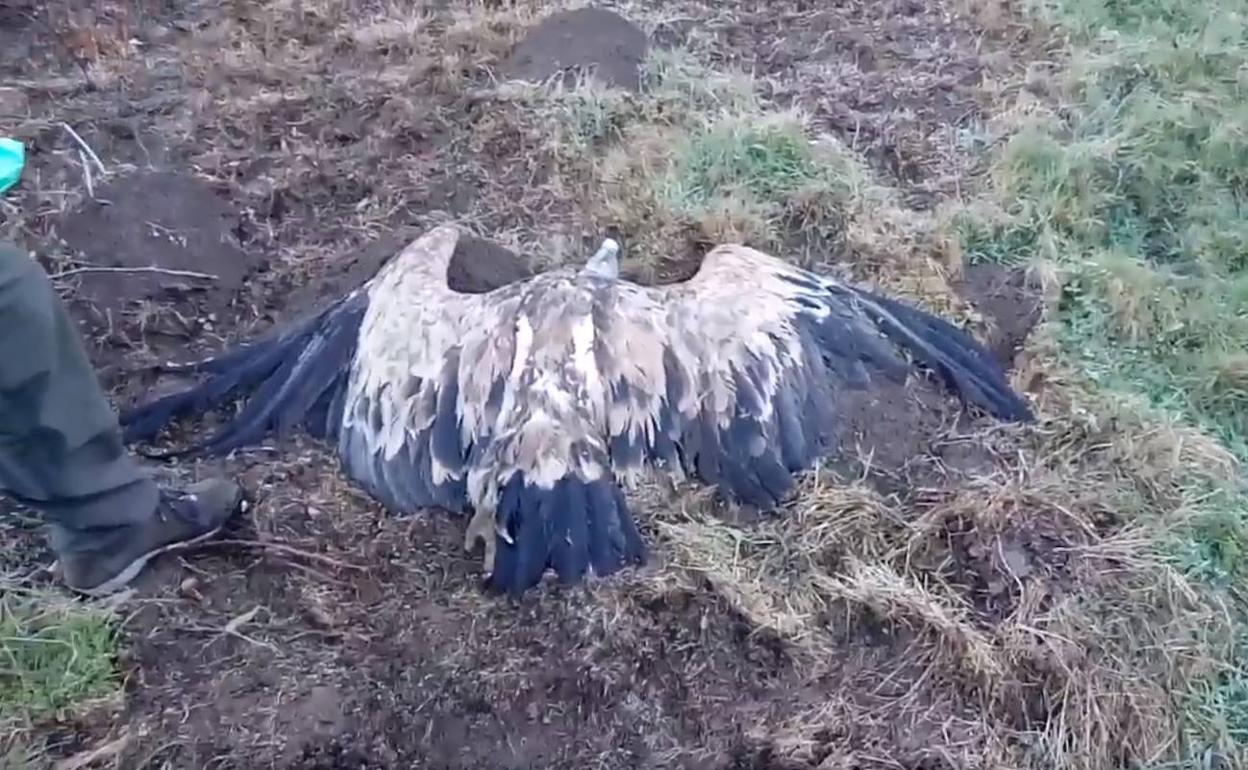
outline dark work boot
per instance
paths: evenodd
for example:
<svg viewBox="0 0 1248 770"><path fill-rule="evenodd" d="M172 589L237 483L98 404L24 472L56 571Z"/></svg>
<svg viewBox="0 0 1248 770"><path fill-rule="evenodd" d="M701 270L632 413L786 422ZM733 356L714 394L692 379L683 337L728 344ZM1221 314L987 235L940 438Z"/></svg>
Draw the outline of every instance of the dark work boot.
<svg viewBox="0 0 1248 770"><path fill-rule="evenodd" d="M108 537L109 546L79 550L75 549L62 554L59 560L64 582L71 589L92 596L106 595L125 588L155 555L207 540L218 533L238 507L241 499L241 488L236 484L227 480L209 479L178 490L161 489L159 503L153 516L146 521L128 526L115 537Z"/></svg>

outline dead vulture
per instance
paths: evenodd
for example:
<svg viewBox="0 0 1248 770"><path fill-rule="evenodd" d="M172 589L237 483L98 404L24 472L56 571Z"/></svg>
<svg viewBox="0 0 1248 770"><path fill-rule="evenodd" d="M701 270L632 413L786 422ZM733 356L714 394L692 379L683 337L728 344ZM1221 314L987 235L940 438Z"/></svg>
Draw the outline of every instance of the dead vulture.
<svg viewBox="0 0 1248 770"><path fill-rule="evenodd" d="M434 506L461 514L474 511L464 545L484 539L487 586L517 594L539 582L548 567L568 583L644 562L646 550L617 482L629 480L648 467L718 486L731 499L765 509L776 507L794 485L792 475L834 449L833 419L843 390L868 388L877 374L902 382L913 366L902 351L942 378L962 399L1003 420L1031 421L1030 410L983 348L952 324L904 303L803 270L743 245L721 245L708 252L698 273L682 284L649 287L618 278L617 245L610 241L583 267L554 270L480 294L459 293L448 286L448 270L460 233L455 226L439 226L414 241L367 282L312 318L251 345L179 369L211 375L202 383L123 413L126 440L150 440L174 417L202 414L242 395L248 401L215 435L181 453L224 453L297 426L334 443L346 473L396 514Z"/></svg>

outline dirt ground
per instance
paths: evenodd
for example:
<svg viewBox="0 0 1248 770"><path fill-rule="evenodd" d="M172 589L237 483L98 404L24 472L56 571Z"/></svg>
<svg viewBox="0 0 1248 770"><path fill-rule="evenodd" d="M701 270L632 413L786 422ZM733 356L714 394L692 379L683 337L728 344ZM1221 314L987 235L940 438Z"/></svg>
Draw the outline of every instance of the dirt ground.
<svg viewBox="0 0 1248 770"><path fill-rule="evenodd" d="M972 153L949 152L952 131L973 126L993 97L991 80L1024 64L1031 41L1006 35L988 11L951 2L778 3L634 3L621 8L636 30L601 12L565 17L524 38L540 16L498 4L430 3L422 20L380 2L31 2L0 7L0 126L30 144L26 179L7 198L2 229L42 260L72 306L106 386L121 404L161 386L144 369L161 359L185 359L298 316L367 277L413 233L452 216L482 235L458 256L456 282L481 291L527 275L544 250L584 251L609 228L579 196L544 183L551 167L542 137L477 91L495 73L541 79L587 63L629 90L647 46L686 46L714 64L753 67L776 100L812 110L815 125L843 136L920 211L952 192L974 165ZM324 447L297 441L221 463L244 479L252 505L224 542L158 562L140 582L125 629L126 698L27 735L50 758L69 757L120 738L117 768L352 768L950 768L967 766L965 747L988 749L981 715L996 708L1022 734L1049 716L1044 700L1020 696L1008 707L933 662L919 631L863 612L829 607L815 622L835 644L815 667L662 545L649 568L576 590L543 586L518 603L489 598L478 590L479 559L462 550L462 522L437 514L396 520L341 478ZM1008 467L1008 452L967 437L986 427L961 421L936 388L920 385L857 396L847 426L848 468L869 457L874 481L917 519L953 494L951 485ZM1062 584L1066 533L1022 526L999 537L951 519L938 537L944 551L917 555L966 598L975 623L987 628L1017 608L1016 577L1036 572ZM1038 317L1038 301L1021 274L977 266L957 286L995 325L991 347L1008 364ZM6 568L33 574L50 560L30 520L11 518L0 531ZM102 160L87 196L83 157L62 124L72 125ZM640 504L641 527L650 542L664 542L662 503ZM394 42L417 27L444 47L413 51ZM507 19L466 30L458 12ZM158 471L186 476L211 471L206 465Z"/></svg>

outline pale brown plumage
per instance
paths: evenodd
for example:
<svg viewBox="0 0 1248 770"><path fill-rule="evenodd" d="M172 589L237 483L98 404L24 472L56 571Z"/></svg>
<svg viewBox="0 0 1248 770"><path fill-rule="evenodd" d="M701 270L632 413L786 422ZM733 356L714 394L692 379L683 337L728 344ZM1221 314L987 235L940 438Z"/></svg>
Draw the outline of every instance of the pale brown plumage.
<svg viewBox="0 0 1248 770"><path fill-rule="evenodd" d="M457 512L474 511L465 544L484 539L491 585L518 592L536 583L550 566L566 581L643 561L645 550L617 483L652 468L717 484L732 500L773 508L790 491L793 475L831 450L838 395L845 388L869 387L875 372L900 380L912 369L902 350L942 374L960 396L1006 419L1030 419L1030 413L982 348L949 324L907 305L810 273L743 245L722 245L708 252L697 275L685 283L650 288L614 278L614 252L599 252L591 270L559 269L479 295L456 292L446 282L459 231L442 225L414 241L367 283L300 327L248 349L197 365L215 379L124 415L130 438L150 437L174 414L194 413L244 392L254 394L246 409L199 450L223 452L300 421L336 442L346 473L399 513L436 505Z"/></svg>

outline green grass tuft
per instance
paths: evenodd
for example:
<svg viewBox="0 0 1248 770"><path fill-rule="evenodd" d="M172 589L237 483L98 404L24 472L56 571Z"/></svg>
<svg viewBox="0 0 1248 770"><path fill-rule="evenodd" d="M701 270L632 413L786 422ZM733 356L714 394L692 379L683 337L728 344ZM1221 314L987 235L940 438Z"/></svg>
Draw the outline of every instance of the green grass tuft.
<svg viewBox="0 0 1248 770"><path fill-rule="evenodd" d="M705 206L718 197L729 195L748 195L760 200L783 200L802 186L817 179L820 173L801 125L794 120L772 121L765 123L730 120L719 121L689 138L679 153L666 193L676 205L693 208Z"/></svg>
<svg viewBox="0 0 1248 770"><path fill-rule="evenodd" d="M673 238L691 243L743 242L761 248L781 247L784 236L798 229L823 245L843 234L843 212L863 181L863 171L848 161L845 153L816 140L802 114L779 109L761 96L757 81L746 73L725 73L705 66L684 49L652 49L644 63L639 94L604 87L589 78L569 88L528 88L524 94L551 125L551 148L574 177L594 180L587 192L601 215L630 235L630 258L647 273L684 258L669 247Z"/></svg>
<svg viewBox="0 0 1248 770"><path fill-rule="evenodd" d="M116 658L118 647L115 625L110 613L48 594L29 594L10 591L0 597L0 726L9 727L56 717L87 701L114 695L121 687Z"/></svg>
<svg viewBox="0 0 1248 770"><path fill-rule="evenodd" d="M831 219L840 208L846 194L826 164L816 155L800 117L791 114L767 112L723 115L682 135L675 149L673 161L666 173L653 177L658 194L677 219L702 224L707 231L716 229L707 223L720 219L738 222L740 236L759 245L773 245L783 224L799 210L814 214L816 219Z"/></svg>

